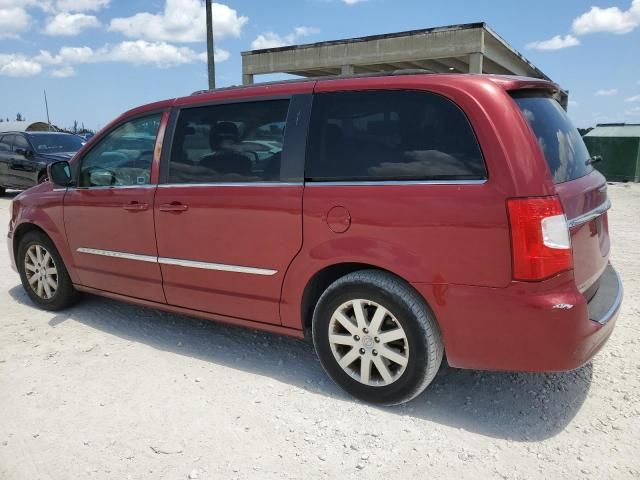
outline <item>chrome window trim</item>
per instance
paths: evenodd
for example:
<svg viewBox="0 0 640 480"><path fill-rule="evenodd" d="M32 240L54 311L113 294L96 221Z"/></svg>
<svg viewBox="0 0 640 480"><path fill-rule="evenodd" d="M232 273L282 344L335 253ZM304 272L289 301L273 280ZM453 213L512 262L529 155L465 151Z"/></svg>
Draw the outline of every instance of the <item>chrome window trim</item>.
<svg viewBox="0 0 640 480"><path fill-rule="evenodd" d="M570 229L581 225L589 222L597 218L603 214L611 208L611 204L610 199L607 198L601 205L597 207L590 211L576 217L568 221L568 225Z"/></svg>
<svg viewBox="0 0 640 480"><path fill-rule="evenodd" d="M488 179L482 179L478 180L427 180L419 181L413 180L404 181L400 180L384 181L307 181L304 186L384 186L427 185L481 185L486 183Z"/></svg>
<svg viewBox="0 0 640 480"><path fill-rule="evenodd" d="M68 189L85 191L86 190L98 190L119 189L123 189L146 188L156 188L158 184L146 183L145 184L127 185L102 186L79 187L75 186L69 186Z"/></svg>
<svg viewBox="0 0 640 480"><path fill-rule="evenodd" d="M224 183L173 183L159 184L157 188L171 188L194 187L288 187L295 186L299 187L305 184L302 182L234 182L232 183L228 182Z"/></svg>
<svg viewBox="0 0 640 480"><path fill-rule="evenodd" d="M103 256L117 258L140 261L152 263L157 263L157 257L145 255L122 252L111 251L98 249L88 248L81 247L77 249L78 252L88 254Z"/></svg>
<svg viewBox="0 0 640 480"><path fill-rule="evenodd" d="M145 255L81 247L76 250L80 253L89 254L114 258L118 258L152 263L210 270L231 272L265 276L271 276L277 274L277 270L253 267L205 262Z"/></svg>

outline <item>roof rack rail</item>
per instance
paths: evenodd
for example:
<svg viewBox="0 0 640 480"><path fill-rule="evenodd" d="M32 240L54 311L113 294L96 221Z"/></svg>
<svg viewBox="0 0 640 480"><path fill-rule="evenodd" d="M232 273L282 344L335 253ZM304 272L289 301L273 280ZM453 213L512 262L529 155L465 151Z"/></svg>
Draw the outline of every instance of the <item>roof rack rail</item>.
<svg viewBox="0 0 640 480"><path fill-rule="evenodd" d="M191 94L193 96L207 93L260 86L265 86L281 84L297 83L314 81L329 80L338 80L350 78L363 78L388 76L436 74L439 73L428 69L401 69L397 70L348 75L333 75L313 77L306 77L275 81L256 83L248 85L234 85L227 87L217 88L213 90L209 90L205 89L196 91Z"/></svg>

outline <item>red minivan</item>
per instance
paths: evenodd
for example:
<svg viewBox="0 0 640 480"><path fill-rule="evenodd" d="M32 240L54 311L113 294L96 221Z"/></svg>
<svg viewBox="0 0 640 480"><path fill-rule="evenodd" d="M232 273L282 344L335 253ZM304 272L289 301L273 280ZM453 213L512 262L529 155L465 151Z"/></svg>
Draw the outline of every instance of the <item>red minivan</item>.
<svg viewBox="0 0 640 480"><path fill-rule="evenodd" d="M88 142L71 161L51 164L48 182L18 195L12 203L8 248L27 294L39 307L53 311L69 306L85 292L175 312L312 340L330 378L354 396L377 404L397 404L414 398L432 381L446 353L448 364L458 368L521 371L558 371L575 369L591 359L610 336L621 305L622 285L609 261L607 182L596 169L579 135L553 96L559 86L544 80L500 76L415 73L286 82L218 90L147 105L125 113Z"/></svg>

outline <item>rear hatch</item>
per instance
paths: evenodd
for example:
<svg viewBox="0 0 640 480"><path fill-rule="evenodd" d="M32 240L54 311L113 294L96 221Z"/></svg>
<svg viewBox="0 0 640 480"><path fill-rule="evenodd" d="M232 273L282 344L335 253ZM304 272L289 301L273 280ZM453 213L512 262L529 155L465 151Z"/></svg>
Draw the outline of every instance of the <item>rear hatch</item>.
<svg viewBox="0 0 640 480"><path fill-rule="evenodd" d="M610 203L607 196L607 186L606 179L592 167L590 155L579 133L557 101L547 94L538 91L534 93L526 92L514 92L512 95L533 130L547 162L558 195L562 204L570 227L575 279L578 288L588 300L596 293L601 275L607 266L610 246L607 213Z"/></svg>

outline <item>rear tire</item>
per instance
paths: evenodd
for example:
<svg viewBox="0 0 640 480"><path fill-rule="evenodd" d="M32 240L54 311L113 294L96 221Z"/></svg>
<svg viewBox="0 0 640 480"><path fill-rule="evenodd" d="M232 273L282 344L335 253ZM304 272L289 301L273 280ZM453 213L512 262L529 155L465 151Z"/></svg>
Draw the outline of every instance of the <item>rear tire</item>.
<svg viewBox="0 0 640 480"><path fill-rule="evenodd" d="M320 298L314 311L312 328L314 345L323 367L334 382L355 397L370 403L392 405L407 402L419 395L432 381L441 365L444 349L439 327L426 302L410 285L390 273L374 270L363 270L346 275L330 285Z"/></svg>
<svg viewBox="0 0 640 480"><path fill-rule="evenodd" d="M43 309L53 311L64 309L76 303L80 296L79 292L74 288L65 266L57 250L49 238L39 231L33 231L24 235L19 244L16 260L23 287L30 298L37 306Z"/></svg>

